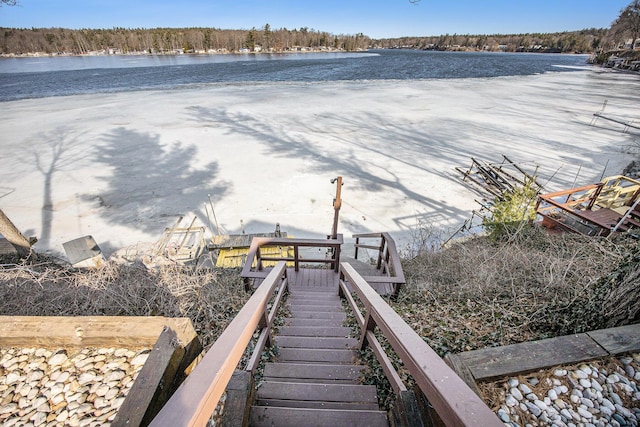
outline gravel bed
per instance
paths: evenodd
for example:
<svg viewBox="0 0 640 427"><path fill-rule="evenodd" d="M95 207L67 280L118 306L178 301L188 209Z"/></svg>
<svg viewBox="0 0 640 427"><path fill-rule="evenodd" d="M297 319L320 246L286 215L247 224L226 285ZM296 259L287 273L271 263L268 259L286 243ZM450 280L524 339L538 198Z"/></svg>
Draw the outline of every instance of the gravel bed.
<svg viewBox="0 0 640 427"><path fill-rule="evenodd" d="M26 348L0 348L0 423L4 426L108 426L115 417L118 411L148 356L150 349L134 350L118 348L90 348L71 351L64 349Z"/></svg>
<svg viewBox="0 0 640 427"><path fill-rule="evenodd" d="M485 399L504 423L508 426L591 426L638 426L640 422L640 354L632 354L543 371L523 376L515 377L493 383L480 384Z"/></svg>

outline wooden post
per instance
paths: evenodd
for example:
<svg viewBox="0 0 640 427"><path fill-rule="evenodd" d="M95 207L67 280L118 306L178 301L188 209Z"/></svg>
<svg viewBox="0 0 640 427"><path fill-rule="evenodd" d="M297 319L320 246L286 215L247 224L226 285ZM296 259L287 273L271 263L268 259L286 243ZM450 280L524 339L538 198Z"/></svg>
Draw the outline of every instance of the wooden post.
<svg viewBox="0 0 640 427"><path fill-rule="evenodd" d="M16 249L20 257L28 257L31 253L31 245L28 239L24 237L21 233L4 213L0 208L0 232L8 242L10 242Z"/></svg>
<svg viewBox="0 0 640 427"><path fill-rule="evenodd" d="M334 217L332 230L331 235L332 240L337 238L337 232L339 215L339 211L341 207L341 197L342 177L338 176L337 178L331 180L332 183L337 182L336 196L333 203L334 211Z"/></svg>

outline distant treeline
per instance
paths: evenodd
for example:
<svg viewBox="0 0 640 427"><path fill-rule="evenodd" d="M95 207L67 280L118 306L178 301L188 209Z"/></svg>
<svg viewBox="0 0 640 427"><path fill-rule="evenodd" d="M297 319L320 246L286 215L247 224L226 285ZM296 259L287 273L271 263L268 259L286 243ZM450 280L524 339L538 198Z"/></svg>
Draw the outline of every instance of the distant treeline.
<svg viewBox="0 0 640 427"><path fill-rule="evenodd" d="M612 48L614 43L608 40L608 30L592 28L579 31L552 33L543 33L504 35L461 35L457 34L426 37L409 37L375 40L376 46L383 48L404 48L442 50L455 50L523 52L587 53Z"/></svg>
<svg viewBox="0 0 640 427"><path fill-rule="evenodd" d="M279 51L298 50L302 48L325 49L337 49L349 51L369 48L371 39L361 34L353 35L335 35L307 28L272 30L268 24L259 29L243 30L227 30L211 28L179 28L129 29L122 28L104 29L87 29L73 30L58 28L43 28L23 29L0 28L0 53L9 54L21 54L39 52L51 53L84 54L91 52L107 51L113 53L145 52L149 53L196 52L222 51L235 52L244 50L255 51Z"/></svg>
<svg viewBox="0 0 640 427"><path fill-rule="evenodd" d="M228 30L211 28L99 29L87 29L73 30L58 28L43 28L23 29L0 28L0 53L6 54L47 53L84 54L92 52L127 53L135 52L164 53L263 51L279 52L304 49L323 50L336 49L350 51L372 48L400 48L446 50L471 50L576 53L588 53L609 49L613 44L607 37L608 29L589 29L571 32L506 35L447 35L424 37L408 37L376 40L362 34L350 35L336 35L303 27L299 29L273 29L267 24L260 29L242 30Z"/></svg>

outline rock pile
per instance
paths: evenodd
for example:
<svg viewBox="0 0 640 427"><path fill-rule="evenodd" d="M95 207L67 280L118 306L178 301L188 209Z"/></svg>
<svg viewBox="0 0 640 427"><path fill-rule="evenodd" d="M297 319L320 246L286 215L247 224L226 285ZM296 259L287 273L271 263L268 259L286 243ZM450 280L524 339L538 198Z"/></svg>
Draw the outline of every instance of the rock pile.
<svg viewBox="0 0 640 427"><path fill-rule="evenodd" d="M52 426L56 425L75 426L100 426L109 425L116 415L140 370L146 361L150 349L138 351L110 348L86 349L70 352L64 349L53 350L41 348L10 348L0 350L0 422L4 426Z"/></svg>
<svg viewBox="0 0 640 427"><path fill-rule="evenodd" d="M640 353L604 361L595 361L568 368L560 368L547 372L540 372L524 378L512 378L501 384L497 384L502 402L496 412L499 418L508 426L534 426L541 425L568 426L638 426L640 422Z"/></svg>
<svg viewBox="0 0 640 427"><path fill-rule="evenodd" d="M622 174L623 175L633 179L640 179L640 160L635 160L631 162L630 162L623 171Z"/></svg>

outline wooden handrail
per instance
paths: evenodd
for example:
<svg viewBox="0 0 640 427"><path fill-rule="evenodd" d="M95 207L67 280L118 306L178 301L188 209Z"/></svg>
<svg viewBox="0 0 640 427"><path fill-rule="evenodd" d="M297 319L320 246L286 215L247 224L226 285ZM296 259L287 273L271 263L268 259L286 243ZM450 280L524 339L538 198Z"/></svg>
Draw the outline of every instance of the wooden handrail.
<svg viewBox="0 0 640 427"><path fill-rule="evenodd" d="M284 261L293 262L295 271L298 271L301 262L308 263L319 263L332 264L333 268L338 271L340 259L340 249L344 239L340 233L336 239L310 239L288 238L260 237L254 237L251 242L245 263L242 271L241 276L245 278L262 278L266 276L266 272L262 272L264 261ZM299 247L308 247L329 248L333 249L334 258L326 259L303 259L299 253ZM271 246L294 247L294 258L273 256L263 257L260 253L260 248ZM252 265L256 263L256 271L252 270Z"/></svg>
<svg viewBox="0 0 640 427"><path fill-rule="evenodd" d="M169 400L149 425L159 427L192 426L205 426L214 410L256 329L262 323L265 329L269 329L272 316L267 313L267 305L277 287L286 288L286 266L285 262L279 262L266 277L262 285L255 292L228 326L207 352L204 357ZM271 309L272 313L279 307L275 304Z"/></svg>
<svg viewBox="0 0 640 427"><path fill-rule="evenodd" d="M357 259L359 249L371 249L379 251L376 263L376 268L383 270L384 276L368 276L364 277L367 282L372 283L392 283L398 285L406 283L399 255L394 240L389 233L384 232L382 233L364 233L352 235L356 239L355 246L355 259ZM375 245L360 243L360 239L380 239L380 245ZM395 292L396 294L399 290L396 286Z"/></svg>
<svg viewBox="0 0 640 427"><path fill-rule="evenodd" d="M363 322L361 342L363 346L376 339L372 331L376 325L403 362L404 367L408 370L445 425L450 426L503 426L501 422L491 410L469 387L434 351L375 291L356 271L350 264L342 262L341 267L341 274L347 279L361 301L368 310ZM341 282L341 294L349 293L343 280ZM385 367L385 371L394 368ZM356 312L358 307L351 307ZM374 349L379 345L373 344ZM384 361L379 359L380 364Z"/></svg>

